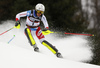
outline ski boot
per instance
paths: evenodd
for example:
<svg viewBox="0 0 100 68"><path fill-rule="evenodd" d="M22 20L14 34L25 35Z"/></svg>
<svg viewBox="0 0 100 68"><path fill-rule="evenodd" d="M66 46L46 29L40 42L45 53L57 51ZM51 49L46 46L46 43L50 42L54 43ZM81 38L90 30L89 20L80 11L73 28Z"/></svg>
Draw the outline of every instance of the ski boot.
<svg viewBox="0 0 100 68"><path fill-rule="evenodd" d="M39 47L38 49L37 44L35 44L34 46L33 44L34 51L39 52Z"/></svg>
<svg viewBox="0 0 100 68"><path fill-rule="evenodd" d="M62 58L62 57L61 53L57 52L56 55L58 58Z"/></svg>
<svg viewBox="0 0 100 68"><path fill-rule="evenodd" d="M39 48L37 46L36 48L35 46L34 51L39 52Z"/></svg>

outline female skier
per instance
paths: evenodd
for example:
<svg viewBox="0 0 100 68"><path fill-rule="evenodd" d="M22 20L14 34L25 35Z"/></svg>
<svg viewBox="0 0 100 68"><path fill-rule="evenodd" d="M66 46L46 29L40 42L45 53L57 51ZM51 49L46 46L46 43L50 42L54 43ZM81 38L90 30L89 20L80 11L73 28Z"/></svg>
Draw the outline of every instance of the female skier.
<svg viewBox="0 0 100 68"><path fill-rule="evenodd" d="M26 22L25 33L31 45L33 46L34 50L35 51L39 51L39 48L38 48L34 39L34 35L36 35L40 42L50 50L58 57L62 56L60 55L62 54L58 52L58 51L53 45L46 41L44 35L43 36L40 26L39 28L40 22L41 21L42 21L45 27L46 28L42 31L47 31L49 28L48 23L44 14L45 8L46 7L42 4L40 3L36 5L35 8L35 9L22 12L17 14L16 17L16 21L15 26L18 30L19 29L21 24L20 21L20 17L27 17Z"/></svg>

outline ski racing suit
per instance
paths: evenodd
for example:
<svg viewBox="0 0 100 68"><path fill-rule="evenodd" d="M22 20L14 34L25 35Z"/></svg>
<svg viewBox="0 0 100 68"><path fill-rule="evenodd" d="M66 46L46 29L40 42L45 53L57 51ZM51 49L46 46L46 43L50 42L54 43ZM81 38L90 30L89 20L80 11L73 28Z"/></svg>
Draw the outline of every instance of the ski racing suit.
<svg viewBox="0 0 100 68"><path fill-rule="evenodd" d="M27 10L29 11L25 11L17 14L16 17L16 21L19 21L20 19L20 17L24 17L27 16L26 23L26 25L25 30L24 30L27 37L30 43L34 48L37 47L36 43L34 39L35 34L36 35L40 42L50 50L55 54L59 51L53 46L53 45L46 41L44 35L43 36L40 26L39 28L40 22L41 21L42 21L46 29L47 28L48 29L49 28L48 23L44 14L42 14L39 18L36 14L36 10Z"/></svg>

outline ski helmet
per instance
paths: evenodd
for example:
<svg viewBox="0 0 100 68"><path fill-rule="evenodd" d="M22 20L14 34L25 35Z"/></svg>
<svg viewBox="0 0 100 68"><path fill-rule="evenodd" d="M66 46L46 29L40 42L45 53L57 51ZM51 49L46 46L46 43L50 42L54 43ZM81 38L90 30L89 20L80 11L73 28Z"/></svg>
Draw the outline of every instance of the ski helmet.
<svg viewBox="0 0 100 68"><path fill-rule="evenodd" d="M42 4L40 3L35 6L35 10L39 13L42 13L43 14L45 10L45 6Z"/></svg>

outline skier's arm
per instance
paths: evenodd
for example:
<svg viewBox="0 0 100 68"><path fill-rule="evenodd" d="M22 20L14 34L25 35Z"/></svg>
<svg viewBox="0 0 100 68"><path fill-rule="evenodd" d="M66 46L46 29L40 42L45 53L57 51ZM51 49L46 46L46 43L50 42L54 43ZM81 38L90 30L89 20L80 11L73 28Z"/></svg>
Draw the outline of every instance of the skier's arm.
<svg viewBox="0 0 100 68"><path fill-rule="evenodd" d="M16 15L16 19L15 28L19 29L21 24L20 21L20 17L24 17L27 16L27 11L25 11L23 12L19 13Z"/></svg>
<svg viewBox="0 0 100 68"><path fill-rule="evenodd" d="M43 15L41 20L43 23L46 29L49 29L49 27L46 17Z"/></svg>
<svg viewBox="0 0 100 68"><path fill-rule="evenodd" d="M25 11L17 14L16 17L16 19L15 28L19 29L21 24L20 21L20 17L21 17L29 16L31 14L31 10L27 11Z"/></svg>
<svg viewBox="0 0 100 68"><path fill-rule="evenodd" d="M27 16L27 11L23 11L25 12L18 13L16 16L16 21L20 20L20 17L24 17Z"/></svg>

